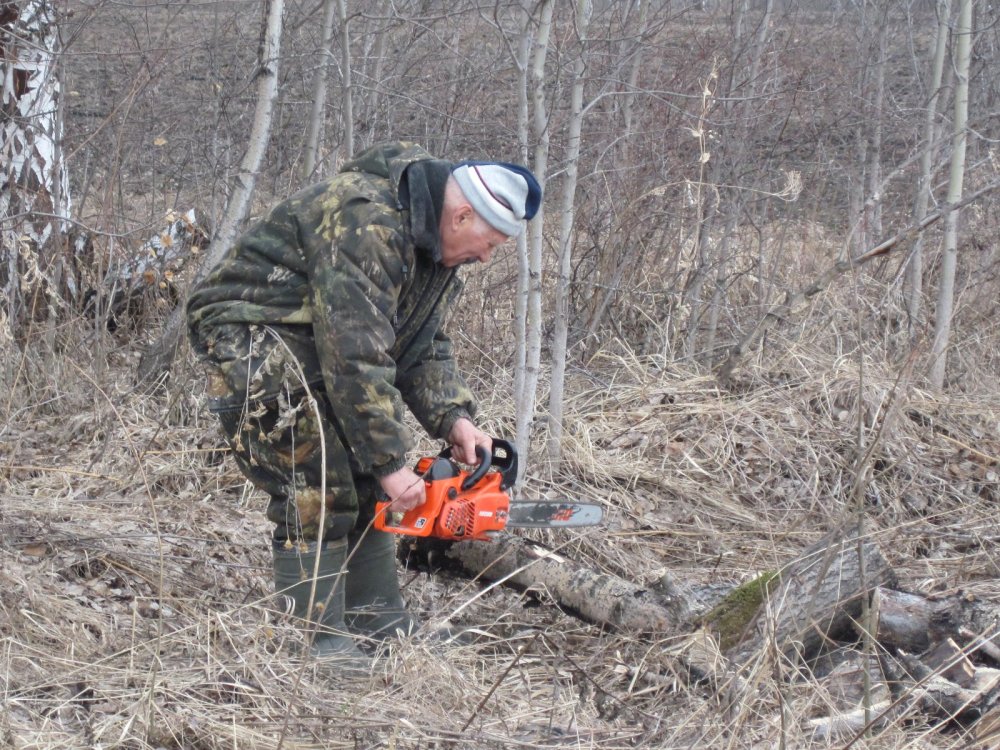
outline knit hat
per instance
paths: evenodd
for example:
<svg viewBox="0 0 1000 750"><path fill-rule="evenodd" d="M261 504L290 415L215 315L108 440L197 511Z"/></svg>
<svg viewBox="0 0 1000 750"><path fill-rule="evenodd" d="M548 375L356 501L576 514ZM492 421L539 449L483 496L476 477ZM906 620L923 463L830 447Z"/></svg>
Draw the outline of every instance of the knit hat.
<svg viewBox="0 0 1000 750"><path fill-rule="evenodd" d="M524 167L510 163L465 161L453 167L452 173L464 195L478 215L494 228L507 236L518 236L523 230L522 219L529 220L536 214L541 202L542 190L532 173Z"/></svg>

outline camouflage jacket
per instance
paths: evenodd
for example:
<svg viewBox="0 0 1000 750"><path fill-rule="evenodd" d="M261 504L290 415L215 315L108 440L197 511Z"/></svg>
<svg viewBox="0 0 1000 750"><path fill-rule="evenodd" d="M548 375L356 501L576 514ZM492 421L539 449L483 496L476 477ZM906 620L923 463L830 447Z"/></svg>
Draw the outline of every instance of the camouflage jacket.
<svg viewBox="0 0 1000 750"><path fill-rule="evenodd" d="M410 439L402 422L404 402L431 436L445 438L458 417L475 415L475 400L458 371L442 325L462 286L454 270L441 265L437 225L428 219L428 195L419 193L404 174L412 163L450 167L413 144L395 143L374 147L350 160L338 174L283 201L240 239L192 292L187 308L189 334L196 353L209 365L209 407L217 411L257 408L276 401L280 393L302 392L304 384L325 390L361 469L382 476L403 467Z"/></svg>

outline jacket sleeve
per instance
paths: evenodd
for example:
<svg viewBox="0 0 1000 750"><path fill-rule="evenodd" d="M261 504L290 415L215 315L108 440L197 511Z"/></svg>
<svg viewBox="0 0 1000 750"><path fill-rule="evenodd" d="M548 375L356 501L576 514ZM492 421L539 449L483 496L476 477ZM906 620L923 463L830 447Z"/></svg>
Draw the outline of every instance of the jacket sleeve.
<svg viewBox="0 0 1000 750"><path fill-rule="evenodd" d="M329 252L316 253L311 271L314 336L327 393L348 445L363 471L379 476L387 475L404 466L410 439L403 423L403 401L395 384L397 367L388 353L395 339L392 322L403 277L402 239L394 228L376 220L349 221L337 226Z"/></svg>
<svg viewBox="0 0 1000 750"><path fill-rule="evenodd" d="M397 375L397 384L409 408L430 436L446 440L455 421L463 417L474 418L477 408L475 398L460 373L452 353L451 341L441 329L439 323L434 335L412 364Z"/></svg>

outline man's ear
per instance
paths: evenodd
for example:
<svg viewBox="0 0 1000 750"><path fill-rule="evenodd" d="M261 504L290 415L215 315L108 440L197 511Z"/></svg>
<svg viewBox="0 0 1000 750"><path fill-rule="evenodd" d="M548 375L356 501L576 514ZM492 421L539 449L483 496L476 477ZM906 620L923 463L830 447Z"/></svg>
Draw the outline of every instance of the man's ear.
<svg viewBox="0 0 1000 750"><path fill-rule="evenodd" d="M474 218L474 211L469 204L461 204L455 211L452 217L453 226L455 229L464 228L471 224Z"/></svg>

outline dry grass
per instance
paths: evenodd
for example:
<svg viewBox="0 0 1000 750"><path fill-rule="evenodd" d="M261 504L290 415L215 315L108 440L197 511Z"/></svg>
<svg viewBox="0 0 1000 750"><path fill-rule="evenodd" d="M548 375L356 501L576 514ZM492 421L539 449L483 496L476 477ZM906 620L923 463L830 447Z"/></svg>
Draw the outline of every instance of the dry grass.
<svg viewBox="0 0 1000 750"><path fill-rule="evenodd" d="M417 637L388 647L370 678L333 678L295 656L302 639L289 619L272 608L262 498L248 488L221 451L213 422L200 408L198 380L186 360L168 393L140 394L128 386L132 355L90 344L58 354L6 358L9 394L0 424L0 556L0 744L17 749L98 748L573 748L825 746L808 739L802 720L827 711L834 701L814 680L763 654L735 705L673 672L683 638L603 632L558 610L542 590L522 594L428 574L404 573L405 595L424 620L453 619L479 633L476 645L446 646ZM837 354L800 337L767 369L746 369L736 390L722 392L710 377L691 369L618 353L600 353L570 380L564 462L557 468L534 454L525 492L605 503L606 526L555 539L569 554L601 569L654 586L666 574L696 590L739 583L790 558L824 532L854 516L861 496L868 528L911 591L996 597L1000 442L996 389L935 398L895 369L866 357ZM923 729L919 723L894 724L857 748L962 747L961 730ZM493 363L490 381L479 382L489 427L501 433L512 417L506 374ZM112 363L100 376L95 361Z"/></svg>

